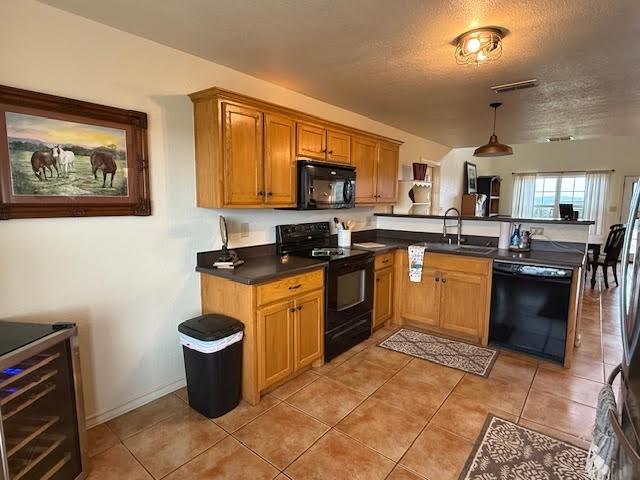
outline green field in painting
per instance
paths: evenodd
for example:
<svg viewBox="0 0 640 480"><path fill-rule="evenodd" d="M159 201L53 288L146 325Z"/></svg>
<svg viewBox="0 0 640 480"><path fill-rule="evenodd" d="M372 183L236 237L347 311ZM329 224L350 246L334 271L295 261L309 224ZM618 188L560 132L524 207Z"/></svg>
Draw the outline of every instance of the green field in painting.
<svg viewBox="0 0 640 480"><path fill-rule="evenodd" d="M113 187L109 187L111 175L107 175L107 188L102 188L103 178L101 169L97 172L98 180L94 179L89 156L75 156L74 168L69 174L68 178L58 177L55 168L52 167L53 173L52 179L47 168L47 181L42 181L37 178L32 170L31 161L32 151L10 151L10 158L14 195L79 196L127 196L127 182L125 174L126 160L116 160L117 170L114 178Z"/></svg>

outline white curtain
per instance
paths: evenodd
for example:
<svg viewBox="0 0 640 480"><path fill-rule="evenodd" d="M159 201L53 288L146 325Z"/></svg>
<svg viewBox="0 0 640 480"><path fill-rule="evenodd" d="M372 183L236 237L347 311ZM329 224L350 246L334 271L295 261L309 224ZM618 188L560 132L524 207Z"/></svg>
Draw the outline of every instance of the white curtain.
<svg viewBox="0 0 640 480"><path fill-rule="evenodd" d="M512 201L512 211L511 215L516 218L529 218L533 217L536 179L536 174L514 174L514 179Z"/></svg>
<svg viewBox="0 0 640 480"><path fill-rule="evenodd" d="M606 205L610 173L596 172L587 172L585 180L584 219L596 221L590 229L589 242L604 242L606 236L604 231L605 225Z"/></svg>

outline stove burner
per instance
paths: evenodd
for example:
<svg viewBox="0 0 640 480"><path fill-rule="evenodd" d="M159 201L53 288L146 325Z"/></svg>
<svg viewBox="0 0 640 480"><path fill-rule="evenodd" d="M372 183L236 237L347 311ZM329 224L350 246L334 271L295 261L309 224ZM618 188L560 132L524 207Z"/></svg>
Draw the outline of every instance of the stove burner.
<svg viewBox="0 0 640 480"><path fill-rule="evenodd" d="M336 248L316 248L311 251L311 257L322 257L337 256L344 255L344 250Z"/></svg>

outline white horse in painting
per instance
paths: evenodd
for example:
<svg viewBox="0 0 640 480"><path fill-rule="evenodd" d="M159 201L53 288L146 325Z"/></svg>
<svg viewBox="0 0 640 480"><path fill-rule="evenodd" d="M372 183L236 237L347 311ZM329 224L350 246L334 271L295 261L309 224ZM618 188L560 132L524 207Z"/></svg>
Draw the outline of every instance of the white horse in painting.
<svg viewBox="0 0 640 480"><path fill-rule="evenodd" d="M74 166L75 156L72 151L66 151L59 145L53 146L53 156L56 160L60 168L63 177L68 177L69 173L72 169L75 170Z"/></svg>

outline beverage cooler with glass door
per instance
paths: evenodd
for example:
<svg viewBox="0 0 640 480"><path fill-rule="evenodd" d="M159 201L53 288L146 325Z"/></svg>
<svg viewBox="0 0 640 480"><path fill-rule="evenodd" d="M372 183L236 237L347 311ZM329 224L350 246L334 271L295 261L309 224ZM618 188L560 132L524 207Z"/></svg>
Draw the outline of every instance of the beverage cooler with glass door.
<svg viewBox="0 0 640 480"><path fill-rule="evenodd" d="M72 324L61 324L51 325L9 322L0 322L0 480L66 480L81 479L86 476L85 433L76 326Z"/></svg>

